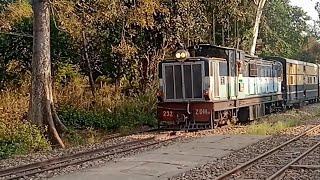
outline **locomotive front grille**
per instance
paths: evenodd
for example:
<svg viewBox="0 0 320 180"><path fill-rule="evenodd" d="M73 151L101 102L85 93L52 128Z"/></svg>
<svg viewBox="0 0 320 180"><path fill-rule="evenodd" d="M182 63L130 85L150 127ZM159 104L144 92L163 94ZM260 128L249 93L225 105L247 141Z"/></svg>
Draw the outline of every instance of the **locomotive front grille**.
<svg viewBox="0 0 320 180"><path fill-rule="evenodd" d="M176 63L164 64L163 72L164 76L164 81L165 99L168 100L199 99L203 99L203 86L202 79L204 75L203 72L204 72L203 67L203 63L199 62L197 63Z"/></svg>

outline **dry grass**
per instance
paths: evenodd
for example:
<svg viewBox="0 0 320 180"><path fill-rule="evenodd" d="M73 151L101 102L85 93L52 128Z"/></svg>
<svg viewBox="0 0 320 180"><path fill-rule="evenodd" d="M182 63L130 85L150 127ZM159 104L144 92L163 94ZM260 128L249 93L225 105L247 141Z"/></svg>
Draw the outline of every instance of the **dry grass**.
<svg viewBox="0 0 320 180"><path fill-rule="evenodd" d="M284 113L274 114L270 115L259 120L250 125L245 128L245 132L246 134L257 135L271 135L276 134L288 128L298 126L309 120L313 118L315 118L320 115L320 107L316 106L311 106L313 107L306 107L302 109L298 110L290 110Z"/></svg>
<svg viewBox="0 0 320 180"><path fill-rule="evenodd" d="M0 93L0 119L1 121L14 122L21 119L24 116L28 109L28 101L29 99L28 94L24 93L20 91L6 91L8 92L4 92Z"/></svg>
<svg viewBox="0 0 320 180"><path fill-rule="evenodd" d="M104 137L111 133L115 130L119 132L129 132L146 122L152 121L155 105L155 100L153 95L148 96L126 97L117 89L112 85L100 84L96 92L96 98L93 98L87 81L84 77L79 75L73 78L71 82L64 86L60 84L56 83L54 90L54 98L60 117L69 127L69 132L61 135L68 147L103 141ZM32 126L26 121L29 102L28 84L17 90L9 90L0 93L0 157L2 152L1 146L7 146L8 141L17 142L19 137L17 134L25 134L18 131L24 131L30 134L30 131L36 131L38 140L41 139L36 127ZM27 143L28 147L32 147L35 143L30 141L30 137L26 137L23 143ZM22 152L5 152L6 155L20 153ZM80 130L76 128L81 128Z"/></svg>
<svg viewBox="0 0 320 180"><path fill-rule="evenodd" d="M14 154L23 154L37 151L42 150L46 150L50 149L49 145L46 139L42 135L41 131L36 127L32 125L26 121L26 117L28 108L28 102L29 98L27 93L23 93L23 89L19 91L9 91L0 93L0 159L8 157Z"/></svg>

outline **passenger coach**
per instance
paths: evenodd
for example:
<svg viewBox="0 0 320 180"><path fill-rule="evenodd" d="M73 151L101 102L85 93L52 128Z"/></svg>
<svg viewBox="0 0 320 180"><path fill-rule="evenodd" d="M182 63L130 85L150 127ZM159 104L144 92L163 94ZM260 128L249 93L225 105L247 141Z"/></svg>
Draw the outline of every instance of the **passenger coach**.
<svg viewBox="0 0 320 180"><path fill-rule="evenodd" d="M319 65L312 63L305 62L296 60L279 57L268 57L267 59L271 60L275 60L281 62L283 69L283 77L284 81L282 83L284 103L287 107L298 107L302 106L306 103L310 103L317 102L319 98L319 74L320 72Z"/></svg>

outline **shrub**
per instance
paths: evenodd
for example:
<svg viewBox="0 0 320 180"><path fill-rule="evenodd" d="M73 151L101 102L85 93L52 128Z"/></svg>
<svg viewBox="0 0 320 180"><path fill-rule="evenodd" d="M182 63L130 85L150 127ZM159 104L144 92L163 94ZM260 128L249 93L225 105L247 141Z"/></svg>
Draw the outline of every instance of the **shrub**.
<svg viewBox="0 0 320 180"><path fill-rule="evenodd" d="M292 110L285 112L287 113L279 114L273 114L258 121L246 127L246 132L247 134L258 135L271 135L276 134L280 132L285 129L296 126L300 125L306 121L317 116L319 116L320 109L314 109L314 111L309 113L302 109L303 110Z"/></svg>
<svg viewBox="0 0 320 180"><path fill-rule="evenodd" d="M43 137L41 132L36 126L32 125L28 122L23 122L28 108L28 95L20 91L12 91L14 90L0 93L0 147L0 159L5 158L15 154L25 154L31 152L33 152L50 149L50 146L46 139Z"/></svg>
<svg viewBox="0 0 320 180"><path fill-rule="evenodd" d="M100 107L95 109L89 110L68 106L62 107L59 112L59 115L64 123L68 126L71 126L77 128L85 128L90 127L108 130L130 129L135 128L142 125L154 126L156 121L155 118L155 101L149 94L145 94L140 96L121 100L121 102L118 102L116 106L112 108L104 107Z"/></svg>
<svg viewBox="0 0 320 180"><path fill-rule="evenodd" d="M6 158L14 154L23 154L50 149L50 146L46 139L43 137L41 131L35 126L27 122L25 123L17 121L13 123L14 122L7 123L3 121L0 121L0 158Z"/></svg>

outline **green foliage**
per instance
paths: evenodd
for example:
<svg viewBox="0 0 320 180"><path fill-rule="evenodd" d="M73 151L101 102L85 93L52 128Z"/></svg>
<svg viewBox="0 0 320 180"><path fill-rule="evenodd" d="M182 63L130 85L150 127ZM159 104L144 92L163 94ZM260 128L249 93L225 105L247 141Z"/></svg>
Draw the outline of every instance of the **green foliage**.
<svg viewBox="0 0 320 180"><path fill-rule="evenodd" d="M88 110L79 108L69 107L62 107L59 112L59 115L64 123L69 126L82 129L89 127L97 128L111 131L128 128L131 129L136 128L142 125L146 125L153 126L156 124L155 113L155 99L151 97L151 93L146 95L142 95L135 98L124 99L120 102L118 102L116 106L111 109L101 107L97 109L92 110Z"/></svg>
<svg viewBox="0 0 320 180"><path fill-rule="evenodd" d="M74 145L72 146L76 146L83 145L85 142L84 138L74 130L71 127L67 130L69 131L64 137L68 143Z"/></svg>
<svg viewBox="0 0 320 180"><path fill-rule="evenodd" d="M25 154L40 151L44 151L50 149L50 145L37 127L26 121L26 117L28 106L28 102L29 98L26 93L29 88L25 88L23 84L20 90L11 90L0 92L0 150L0 158L4 158L9 157L13 155L20 154Z"/></svg>
<svg viewBox="0 0 320 180"><path fill-rule="evenodd" d="M51 31L51 53L54 75L60 64L71 64L77 66L82 74L88 74L87 64L85 62L83 31L86 35L88 54L93 71L94 80L99 76L105 76L118 85L123 78L129 81L135 92L144 92L157 77L157 63L177 47L174 46L178 41L186 44L191 44L199 42L213 42L214 38L216 44L249 50L252 36L252 30L257 8L252 0L245 0L241 1L235 0L221 1L187 0L175 1L161 0L129 1L111 0L85 1L75 0L71 1L63 0L55 0L51 7L52 22ZM306 22L307 16L300 8L292 7L287 0L269 0L266 5L264 10L259 38L264 43L263 55L278 55L288 57L310 57L301 53L306 40L301 32L308 32ZM20 61L24 71L30 70L30 65L32 45L32 38L7 35L0 35L0 86L5 87L7 82L19 77L19 72L11 76L6 73L7 65L12 61ZM30 1L23 0L5 4L0 12L0 28L7 31L20 32L24 34L32 34L32 13Z"/></svg>
<svg viewBox="0 0 320 180"><path fill-rule="evenodd" d="M59 85L63 85L64 86L68 84L68 83L81 84L81 82L77 82L84 78L79 72L80 70L77 66L70 64L64 64L62 63L58 65L57 75L56 73L55 78L55 83L56 81Z"/></svg>
<svg viewBox="0 0 320 180"><path fill-rule="evenodd" d="M247 134L256 135L272 135L277 133L281 131L290 127L292 127L302 124L300 123L302 122L297 119L286 119L288 120L278 121L276 122L271 124L267 122L262 123L260 124L250 125L247 129Z"/></svg>
<svg viewBox="0 0 320 180"><path fill-rule="evenodd" d="M298 58L299 59L308 62L319 63L320 55L320 44L315 37L311 36L312 37L308 37L308 38L304 44L302 51L299 53Z"/></svg>
<svg viewBox="0 0 320 180"><path fill-rule="evenodd" d="M13 123L11 122L7 123L1 120L0 121L0 158L6 158L12 155L17 154L25 154L27 153L41 151L50 149L50 146L47 141L43 136L40 130L35 126L28 123L17 122Z"/></svg>
<svg viewBox="0 0 320 180"><path fill-rule="evenodd" d="M20 0L18 1L11 1L11 3L5 2L7 3L0 2L1 3L0 8L0 29L15 30L12 26L14 26L17 24L18 24L31 17L33 12L32 13L32 8L29 0Z"/></svg>
<svg viewBox="0 0 320 180"><path fill-rule="evenodd" d="M270 0L266 3L264 12L265 16L263 19L261 28L260 33L260 37L265 45L263 49L263 55L272 55L281 56L289 58L296 58L301 51L305 40L305 35L302 34L308 32L308 27L306 21L310 19L302 9L297 7L293 7L289 4L289 0Z"/></svg>
<svg viewBox="0 0 320 180"><path fill-rule="evenodd" d="M317 107L318 108L314 108L308 112L302 109L303 110L291 110L283 114L273 114L258 121L246 127L245 130L247 134L258 135L271 135L276 134L288 128L297 126L302 124L309 120L319 116L320 109ZM310 108L309 106L307 109Z"/></svg>

